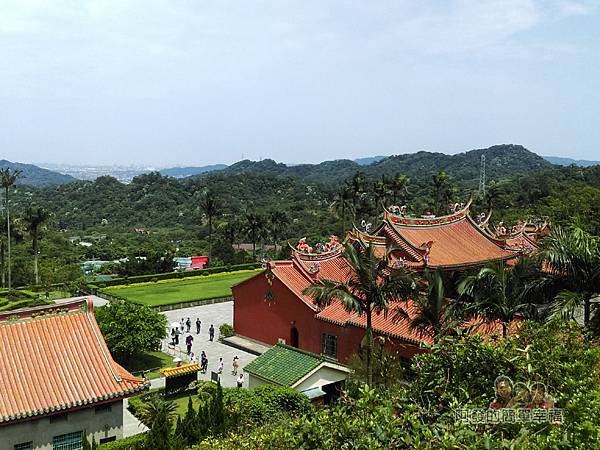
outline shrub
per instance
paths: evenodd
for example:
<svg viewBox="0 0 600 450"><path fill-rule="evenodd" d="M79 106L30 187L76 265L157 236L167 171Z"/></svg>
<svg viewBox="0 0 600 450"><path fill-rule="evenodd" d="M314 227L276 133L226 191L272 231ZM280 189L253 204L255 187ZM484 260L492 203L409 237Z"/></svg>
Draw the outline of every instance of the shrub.
<svg viewBox="0 0 600 450"><path fill-rule="evenodd" d="M222 323L219 328L220 336L222 338L233 336L235 333L234 328L230 325L226 323Z"/></svg>
<svg viewBox="0 0 600 450"><path fill-rule="evenodd" d="M102 444L97 447L98 450L146 450L145 441L146 437L146 433L142 433L137 435L132 436L112 442Z"/></svg>

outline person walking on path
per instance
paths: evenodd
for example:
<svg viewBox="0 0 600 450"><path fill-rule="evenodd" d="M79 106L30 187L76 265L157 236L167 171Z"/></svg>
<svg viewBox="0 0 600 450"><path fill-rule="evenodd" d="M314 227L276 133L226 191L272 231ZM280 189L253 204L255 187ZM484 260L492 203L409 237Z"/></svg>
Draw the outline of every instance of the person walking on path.
<svg viewBox="0 0 600 450"><path fill-rule="evenodd" d="M211 324L209 330L209 340L212 341L214 340L214 333L215 333L213 324Z"/></svg>
<svg viewBox="0 0 600 450"><path fill-rule="evenodd" d="M196 325L196 333L199 334L200 334L201 326L201 322L200 318L197 318L195 323Z"/></svg>
<svg viewBox="0 0 600 450"><path fill-rule="evenodd" d="M242 373L240 373L238 378L237 379L237 387L238 389L243 387L244 379L244 374Z"/></svg>
<svg viewBox="0 0 600 450"><path fill-rule="evenodd" d="M191 352L193 340L193 336L190 334L188 334L188 336L186 338L187 354L189 355Z"/></svg>
<svg viewBox="0 0 600 450"><path fill-rule="evenodd" d="M208 365L208 360L204 351L202 351L200 361L201 359L201 369L202 373L206 373Z"/></svg>
<svg viewBox="0 0 600 450"><path fill-rule="evenodd" d="M217 371L218 374L222 374L224 365L223 358L221 357L220 356L219 361Z"/></svg>
<svg viewBox="0 0 600 450"><path fill-rule="evenodd" d="M175 328L174 331L174 345L179 345L179 337L181 333L180 329L179 328Z"/></svg>
<svg viewBox="0 0 600 450"><path fill-rule="evenodd" d="M190 317L188 317L186 321L187 332L189 333L191 328L192 323Z"/></svg>
<svg viewBox="0 0 600 450"><path fill-rule="evenodd" d="M196 363L197 361L196 357L193 352L190 352L188 360L189 363L192 364Z"/></svg>
<svg viewBox="0 0 600 450"><path fill-rule="evenodd" d="M239 358L236 354L233 359L232 366L232 373L233 375L237 375L237 373L239 365Z"/></svg>
<svg viewBox="0 0 600 450"><path fill-rule="evenodd" d="M182 333L184 330L185 322L183 317L182 316L180 323L180 329Z"/></svg>

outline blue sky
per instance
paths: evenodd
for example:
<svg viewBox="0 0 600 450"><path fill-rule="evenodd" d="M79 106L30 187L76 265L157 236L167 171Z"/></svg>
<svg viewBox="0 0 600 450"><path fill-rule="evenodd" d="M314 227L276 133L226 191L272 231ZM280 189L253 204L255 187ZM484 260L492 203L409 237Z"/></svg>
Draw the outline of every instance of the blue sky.
<svg viewBox="0 0 600 450"><path fill-rule="evenodd" d="M552 0L372 1L275 0L271 1L130 0L90 1L0 0L0 156L10 160L30 162L110 164L197 165L234 162L242 158L270 158L286 162L306 162L428 150L452 153L503 143L519 143L538 153L600 160L600 5L599 1Z"/></svg>

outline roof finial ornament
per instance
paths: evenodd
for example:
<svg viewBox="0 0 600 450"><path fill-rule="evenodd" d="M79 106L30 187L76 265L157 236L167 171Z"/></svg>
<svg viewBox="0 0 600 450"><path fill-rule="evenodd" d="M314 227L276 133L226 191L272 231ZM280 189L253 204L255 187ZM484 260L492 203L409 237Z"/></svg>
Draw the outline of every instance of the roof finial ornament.
<svg viewBox="0 0 600 450"><path fill-rule="evenodd" d="M361 227L363 228L364 232L368 234L371 230L372 228L372 224L363 219L361 222Z"/></svg>

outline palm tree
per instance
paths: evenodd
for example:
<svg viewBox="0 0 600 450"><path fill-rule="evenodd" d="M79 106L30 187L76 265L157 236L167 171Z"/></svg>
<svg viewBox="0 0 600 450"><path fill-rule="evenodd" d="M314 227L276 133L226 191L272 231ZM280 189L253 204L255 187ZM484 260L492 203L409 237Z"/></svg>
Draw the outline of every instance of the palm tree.
<svg viewBox="0 0 600 450"><path fill-rule="evenodd" d="M290 220L288 215L282 211L272 211L269 215L268 232L269 236L275 247L275 251L279 250L277 247L279 242L283 240L287 229L290 224Z"/></svg>
<svg viewBox="0 0 600 450"><path fill-rule="evenodd" d="M39 281L38 260L39 256L39 248L40 226L49 219L50 215L49 211L42 207L38 206L30 206L26 211L24 217L25 223L25 227L29 234L32 240L32 248L34 256L34 270L35 284L38 285Z"/></svg>
<svg viewBox="0 0 600 450"><path fill-rule="evenodd" d="M464 305L466 313L484 318L486 322L501 321L504 336L507 337L509 324L518 316L528 317L535 315L535 305L530 294L534 292L523 276L521 267L515 269L502 263L491 264L482 268L475 273L466 276L458 285L458 293L471 299L471 303ZM517 264L525 264L521 262Z"/></svg>
<svg viewBox="0 0 600 450"><path fill-rule="evenodd" d="M442 210L442 203L448 203L450 198L452 194L452 187L450 183L450 178L443 169L436 175L432 175L432 180L434 189L435 205L435 211L437 215L440 215Z"/></svg>
<svg viewBox="0 0 600 450"><path fill-rule="evenodd" d="M9 190L16 183L17 179L22 177L22 170L17 169L12 171L10 168L0 169L0 184L5 192L6 212L7 234L8 267L8 285L9 291L12 287L11 266L11 247L10 224Z"/></svg>
<svg viewBox="0 0 600 450"><path fill-rule="evenodd" d="M348 185L342 185L336 194L333 201L330 206L331 211L342 221L341 237L346 233L346 219L348 211L353 211L352 196L352 191Z"/></svg>
<svg viewBox="0 0 600 450"><path fill-rule="evenodd" d="M381 180L374 182L373 187L373 193L375 204L375 211L383 204L385 205L390 197L392 196L391 183L383 174Z"/></svg>
<svg viewBox="0 0 600 450"><path fill-rule="evenodd" d="M210 264L212 253L212 228L213 219L219 212L219 206L218 201L215 194L211 190L207 190L203 195L202 200L201 198L200 206L204 212L208 220L208 235L209 251L208 249L209 264Z"/></svg>
<svg viewBox="0 0 600 450"><path fill-rule="evenodd" d="M577 226L572 226L566 229L558 227L545 239L539 257L552 276L560 292L556 295L552 307L552 317L572 315L576 308L583 306L584 310L584 324L589 326L591 313L591 300L600 293L600 238L592 235Z"/></svg>
<svg viewBox="0 0 600 450"><path fill-rule="evenodd" d="M408 188L410 185L410 178L405 175L398 174L391 180L391 187L393 199L394 203L397 203L400 198L402 204L406 204L406 197L409 193Z"/></svg>
<svg viewBox="0 0 600 450"><path fill-rule="evenodd" d="M357 171L354 175L349 181L346 185L349 191L352 205L353 220L356 221L356 215L360 209L360 205L366 192L366 180L365 175L361 171Z"/></svg>
<svg viewBox="0 0 600 450"><path fill-rule="evenodd" d="M256 244L261 234L264 227L264 221L263 217L258 214L254 213L246 213L245 217L246 219L245 229L251 239L253 247L253 258L256 259Z"/></svg>
<svg viewBox="0 0 600 450"><path fill-rule="evenodd" d="M176 406L173 402L164 400L157 396L153 396L150 400L142 405L139 411L140 419L150 430L147 435L146 442L149 448L160 450L170 450L170 439L173 421L176 414Z"/></svg>
<svg viewBox="0 0 600 450"><path fill-rule="evenodd" d="M406 299L414 293L417 285L410 273L399 270L392 270L388 264L391 248L381 260L375 254L374 247L370 245L362 252L358 251L354 246L347 244L344 251L344 256L352 271L352 275L344 281L321 279L319 283L305 289L304 294L312 297L319 306L324 306L340 300L346 310L366 316L366 347L367 379L370 386L373 380L372 365L373 339L372 314L382 313L387 314L392 303L396 303L395 309L399 315L402 309L397 303L401 300Z"/></svg>
<svg viewBox="0 0 600 450"><path fill-rule="evenodd" d="M435 272L425 272L424 277L427 284L427 294L421 293L413 297L414 312L410 322L410 328L417 331L420 335L428 335L433 339L434 343L442 336L447 334L457 327L460 323L456 309L450 299L446 297L445 293L444 280L441 269L436 269ZM395 317L399 319L404 319L404 317Z"/></svg>

